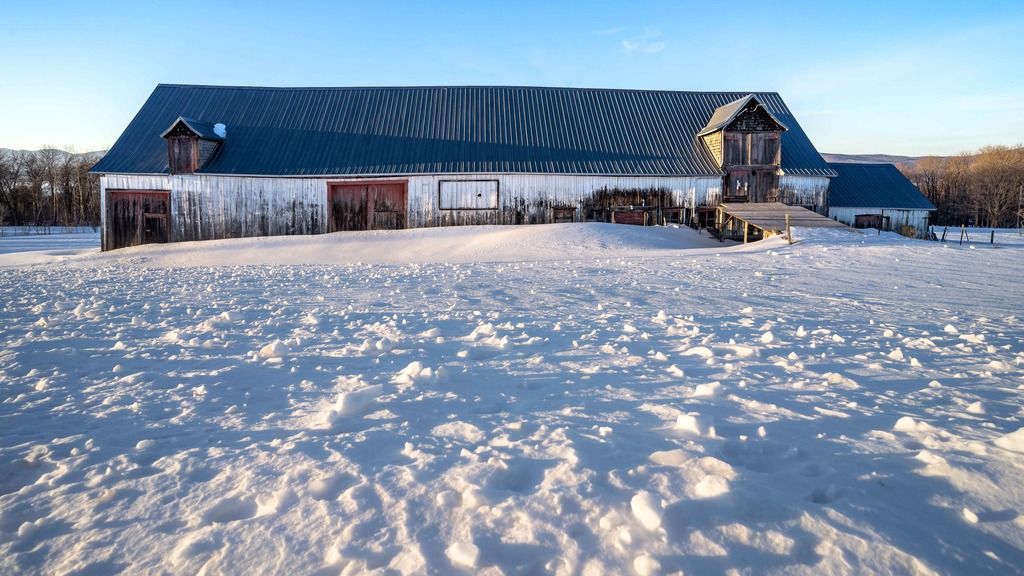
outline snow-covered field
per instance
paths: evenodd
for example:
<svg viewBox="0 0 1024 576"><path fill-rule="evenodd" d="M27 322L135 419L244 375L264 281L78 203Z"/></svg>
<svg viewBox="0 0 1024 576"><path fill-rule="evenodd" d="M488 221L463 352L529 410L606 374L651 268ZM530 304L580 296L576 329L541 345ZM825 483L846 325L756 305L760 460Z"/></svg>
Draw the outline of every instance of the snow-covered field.
<svg viewBox="0 0 1024 576"><path fill-rule="evenodd" d="M1002 246L1013 245L1024 246L1024 234L1020 228L987 228L969 227L963 230L964 234L963 243L984 244L992 244ZM946 242L950 242L960 244L962 228L956 227L931 226L931 230L937 238L941 238L943 233L946 232Z"/></svg>
<svg viewBox="0 0 1024 576"><path fill-rule="evenodd" d="M69 250L83 250L91 248L99 249L100 245L99 231L84 227L73 228L51 227L8 227L0 227L0 254L33 251L56 251L64 254Z"/></svg>
<svg viewBox="0 0 1024 576"><path fill-rule="evenodd" d="M724 246L681 229L581 224L361 233L152 246L100 254L91 249L0 255L0 573L350 574L355 573L613 574L618 573L1019 573L1024 565L1024 249L927 243L894 236L797 230L794 246L775 238L750 246Z"/></svg>

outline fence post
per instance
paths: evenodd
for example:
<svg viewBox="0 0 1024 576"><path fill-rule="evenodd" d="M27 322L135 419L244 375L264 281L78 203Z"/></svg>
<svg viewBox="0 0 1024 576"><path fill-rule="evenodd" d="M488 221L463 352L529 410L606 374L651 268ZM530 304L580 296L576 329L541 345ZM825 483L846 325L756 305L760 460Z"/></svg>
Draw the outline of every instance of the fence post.
<svg viewBox="0 0 1024 576"><path fill-rule="evenodd" d="M787 240L789 244L793 243L791 228L791 221L790 214L787 213L785 216L785 220Z"/></svg>
<svg viewBox="0 0 1024 576"><path fill-rule="evenodd" d="M994 230L992 230L991 233L990 240L990 244L994 245Z"/></svg>

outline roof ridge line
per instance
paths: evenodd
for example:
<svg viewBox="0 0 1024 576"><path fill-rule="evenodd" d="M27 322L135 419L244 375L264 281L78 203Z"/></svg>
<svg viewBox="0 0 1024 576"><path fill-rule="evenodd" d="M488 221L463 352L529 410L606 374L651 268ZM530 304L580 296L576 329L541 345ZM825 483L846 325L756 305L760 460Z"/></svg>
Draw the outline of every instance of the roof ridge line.
<svg viewBox="0 0 1024 576"><path fill-rule="evenodd" d="M288 91L293 90L407 90L434 89L502 89L549 90L571 90L613 92L640 92L690 94L711 94L780 95L777 91L712 90L707 91L697 90L683 90L661 89L559 86L513 85L403 85L381 86L266 86L244 85L195 84L181 83L158 83L157 88L163 87L174 88L207 88L211 89Z"/></svg>

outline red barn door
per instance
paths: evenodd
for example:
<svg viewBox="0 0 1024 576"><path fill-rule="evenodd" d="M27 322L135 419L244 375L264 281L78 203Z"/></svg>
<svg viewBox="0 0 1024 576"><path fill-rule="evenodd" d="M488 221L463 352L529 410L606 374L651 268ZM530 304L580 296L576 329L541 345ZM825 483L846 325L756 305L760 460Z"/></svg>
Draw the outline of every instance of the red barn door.
<svg viewBox="0 0 1024 576"><path fill-rule="evenodd" d="M404 229L407 224L407 182L390 182L373 182L334 184L329 187L329 201L331 213L329 219L331 232L342 231L385 229Z"/></svg>
<svg viewBox="0 0 1024 576"><path fill-rule="evenodd" d="M107 190L106 209L105 249L108 250L151 243L164 243L170 241L170 228L169 223L170 193L166 191L138 190Z"/></svg>

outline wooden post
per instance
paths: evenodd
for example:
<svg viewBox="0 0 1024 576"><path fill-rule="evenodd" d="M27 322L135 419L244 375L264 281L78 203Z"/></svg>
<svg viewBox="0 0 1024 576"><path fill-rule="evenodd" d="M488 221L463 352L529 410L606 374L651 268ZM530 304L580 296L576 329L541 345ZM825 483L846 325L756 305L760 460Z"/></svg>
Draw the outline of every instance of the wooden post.
<svg viewBox="0 0 1024 576"><path fill-rule="evenodd" d="M790 214L787 213L785 216L786 231L787 239L788 243L792 245L793 241L791 229Z"/></svg>
<svg viewBox="0 0 1024 576"><path fill-rule="evenodd" d="M743 223L743 242L744 244L748 243L748 235L749 225L746 221L742 221Z"/></svg>
<svg viewBox="0 0 1024 576"><path fill-rule="evenodd" d="M962 225L961 230L961 234L959 244L960 245L962 246L964 238L966 234L965 225Z"/></svg>
<svg viewBox="0 0 1024 576"><path fill-rule="evenodd" d="M946 237L948 229L948 227L944 227L943 234L942 232L941 242L946 242Z"/></svg>
<svg viewBox="0 0 1024 576"><path fill-rule="evenodd" d="M991 232L990 240L990 244L993 244L994 246L994 228Z"/></svg>

